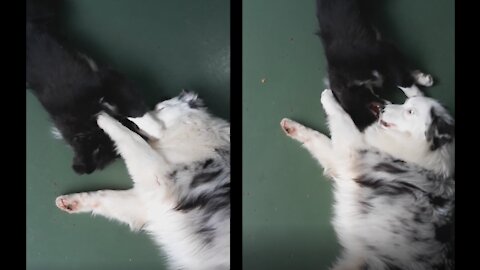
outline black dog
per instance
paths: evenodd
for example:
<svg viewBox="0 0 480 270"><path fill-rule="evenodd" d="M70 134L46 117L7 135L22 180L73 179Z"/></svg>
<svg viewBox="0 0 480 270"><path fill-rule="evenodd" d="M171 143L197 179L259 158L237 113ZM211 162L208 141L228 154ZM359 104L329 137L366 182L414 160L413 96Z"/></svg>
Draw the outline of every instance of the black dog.
<svg viewBox="0 0 480 270"><path fill-rule="evenodd" d="M404 58L394 45L382 39L374 27L367 18L362 0L317 0L317 17L320 28L319 35L322 41L328 64L328 70L329 88L333 91L336 98L347 113L349 113L357 127L362 131L376 120L381 107L386 101L378 97L375 93L387 85L394 85L400 87L416 87L415 84L426 86L432 85L433 81L431 76L409 68L405 62Z"/></svg>
<svg viewBox="0 0 480 270"><path fill-rule="evenodd" d="M140 117L147 112L148 108L140 95L129 81L120 74L106 67L98 65L85 55L80 53L68 45L57 32L58 20L57 15L60 5L60 1L52 0L27 0L26 39L26 74L27 88L31 89L49 114L54 124L63 138L74 149L73 169L77 174L90 173L97 169L102 169L117 157L112 141L96 124L96 115L102 110L108 111L116 117L121 119L126 126L135 131L136 126L125 117ZM104 106L104 102L112 105L116 110L110 110Z"/></svg>

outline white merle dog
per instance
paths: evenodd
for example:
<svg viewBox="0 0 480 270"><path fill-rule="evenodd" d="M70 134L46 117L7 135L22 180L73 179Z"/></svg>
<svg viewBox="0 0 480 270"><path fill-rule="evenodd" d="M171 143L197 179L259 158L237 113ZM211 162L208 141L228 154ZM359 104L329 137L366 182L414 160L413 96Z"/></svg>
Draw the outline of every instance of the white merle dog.
<svg viewBox="0 0 480 270"><path fill-rule="evenodd" d="M97 123L114 142L120 155L124 160L135 187L129 190L106 190L60 196L56 200L56 205L61 209L70 213L90 212L95 215L100 215L128 224L132 230L143 230L149 233L164 250L168 257L169 264L172 269L230 269L230 126L228 122L210 115L196 94L183 92L178 97L159 103L153 112L154 118L131 118L140 128L152 137L147 141L104 112L98 116Z"/></svg>
<svg viewBox="0 0 480 270"><path fill-rule="evenodd" d="M357 129L351 118L336 101L331 90L325 90L322 94L321 101L327 116L332 139L320 133L288 119L283 119L281 125L286 134L301 143L325 169L325 173L333 179L335 200L333 224L340 242L344 249L333 270L390 269L412 270L417 269L454 269L451 230L454 212L454 143L454 120L438 102L430 98L424 97L418 88L402 88L408 98L403 105L387 104L377 115L379 120L362 132Z"/></svg>

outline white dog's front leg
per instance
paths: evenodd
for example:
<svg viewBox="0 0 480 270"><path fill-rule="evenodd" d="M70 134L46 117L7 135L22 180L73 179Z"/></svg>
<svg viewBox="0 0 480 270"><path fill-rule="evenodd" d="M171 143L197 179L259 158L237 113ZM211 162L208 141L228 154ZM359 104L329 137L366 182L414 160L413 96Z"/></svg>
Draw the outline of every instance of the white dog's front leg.
<svg viewBox="0 0 480 270"><path fill-rule="evenodd" d="M150 136L154 138L159 139L164 128L165 128L163 122L155 117L152 113L148 112L146 114L141 117L135 117L137 118L129 117L128 119L136 124L139 128Z"/></svg>
<svg viewBox="0 0 480 270"><path fill-rule="evenodd" d="M302 143L302 146L308 150L311 154L320 164L324 169L326 174L332 176L334 169L333 167L335 158L330 139L326 136L314 130L304 126L296 122L286 118L281 120L281 126L286 135Z"/></svg>
<svg viewBox="0 0 480 270"><path fill-rule="evenodd" d="M132 230L138 230L145 224L147 217L145 207L137 196L134 190L130 189L131 190L104 190L93 192L76 193L57 197L56 202L56 206L60 209L69 213L81 213L90 212L94 215L101 215L110 219L114 219L121 222L128 224Z"/></svg>
<svg viewBox="0 0 480 270"><path fill-rule="evenodd" d="M334 97L333 92L329 89L327 89L322 92L321 98L321 102L326 113L331 134L331 139L333 148L336 152L341 151L345 152L345 151L349 152L353 149L357 149L362 143L362 133L358 130L350 116L346 113Z"/></svg>
<svg viewBox="0 0 480 270"><path fill-rule="evenodd" d="M147 183L155 186L159 184L168 184L165 177L167 172L163 170L167 167L165 159L160 155L141 137L124 126L116 120L105 113L102 113L98 115L97 123L114 142L116 146L117 150L124 160L128 170L132 177L135 183Z"/></svg>

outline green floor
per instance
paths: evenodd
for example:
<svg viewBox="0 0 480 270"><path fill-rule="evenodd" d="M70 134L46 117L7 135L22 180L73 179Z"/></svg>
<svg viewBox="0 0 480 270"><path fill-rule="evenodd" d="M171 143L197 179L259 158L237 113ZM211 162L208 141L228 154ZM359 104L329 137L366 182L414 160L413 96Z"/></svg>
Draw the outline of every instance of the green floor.
<svg viewBox="0 0 480 270"><path fill-rule="evenodd" d="M95 0L67 1L63 25L70 38L96 59L110 64L127 75L138 84L144 92L149 104L154 105L159 98L177 95L182 88L194 90L202 96L212 112L229 120L230 78L230 1L219 0L199 1L192 0L172 1L144 0L140 1L122 0ZM72 151L61 142L51 139L49 117L31 93L27 92L26 98L27 110L27 225L27 269L67 270L72 269L165 269L161 253L144 233L130 233L128 228L100 217L92 217L88 215L69 215L55 208L54 200L57 196L66 193L94 190L107 188L124 189L131 187L124 164L120 160L103 171L87 176L76 176L71 168Z"/></svg>
<svg viewBox="0 0 480 270"><path fill-rule="evenodd" d="M303 1L271 0L243 0L243 258L244 269L327 269L340 250L330 223L332 198L331 186L322 175L322 170L298 144L285 137L279 127L280 118L289 117L324 132L327 131L319 99L325 73L325 61L320 41L314 34L317 29L313 0ZM230 49L229 0L200 1L116 0L67 1L64 26L70 37L97 59L109 63L139 84L152 106L160 97L176 95L182 87L197 91L216 115L229 119ZM35 98L27 92L27 269L150 269L164 266L160 253L146 235L131 233L126 226L88 215L69 215L59 211L54 204L55 197L64 193L110 188L124 189L132 185L120 160L103 171L87 176L76 176L70 168L72 153L64 144L51 138L48 117ZM434 75L438 83L426 93L443 101L454 115L454 0L392 1L376 0L380 14L379 27L385 36L392 38L417 66ZM394 100L403 100L398 92Z"/></svg>
<svg viewBox="0 0 480 270"><path fill-rule="evenodd" d="M324 88L322 80L325 75L325 60L319 38L313 34L318 30L315 15L315 1L267 0L243 0L243 268L248 270L261 269L327 269L340 252L333 229L330 224L332 199L331 186L322 174L322 170L300 145L285 136L278 125L282 117L289 117L323 132L327 132L324 113L319 102L321 92ZM434 75L436 86L427 91L427 95L440 99L454 115L454 65L454 0L409 0L395 1L375 0L372 5L381 15L374 17L385 37L392 38L415 65ZM392 100L403 101L402 94L398 91Z"/></svg>

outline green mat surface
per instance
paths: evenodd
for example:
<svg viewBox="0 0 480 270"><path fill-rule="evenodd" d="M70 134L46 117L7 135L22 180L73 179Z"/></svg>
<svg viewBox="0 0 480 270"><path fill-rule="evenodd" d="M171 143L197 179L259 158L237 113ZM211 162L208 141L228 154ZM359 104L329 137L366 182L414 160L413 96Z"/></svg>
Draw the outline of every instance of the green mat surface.
<svg viewBox="0 0 480 270"><path fill-rule="evenodd" d="M258 269L328 269L339 254L340 249L330 222L332 214L332 186L322 174L322 169L298 143L285 136L279 126L280 120L285 116L328 134L324 113L319 101L321 92L324 88L323 79L326 75L326 64L320 39L314 34L318 29L315 13L315 1L265 0L243 0L243 9L243 158L243 269L253 270ZM375 1L371 0L373 18L384 37L392 39L412 62L416 66L433 75L436 80L435 86L427 90L427 95L440 99L454 115L455 58L454 53L454 0L427 0ZM403 102L404 98L399 90L391 97L394 101Z"/></svg>
<svg viewBox="0 0 480 270"><path fill-rule="evenodd" d="M125 74L138 85L152 107L162 98L177 95L183 88L197 91L214 114L229 120L230 74L230 2L220 0L199 1L113 0L65 0L65 9L62 13L63 29L69 39L98 61L107 63ZM110 269L165 269L162 253L144 233L131 233L127 226L98 217L92 217L86 214L69 215L55 208L54 200L60 194L109 188L116 189L126 189L132 186L123 163L120 159L104 170L87 176L76 176L70 167L73 155L71 150L61 141L54 140L50 133L51 124L46 113L33 95L28 90L26 95L27 113L27 153L27 222L26 226L27 242L27 270Z"/></svg>

